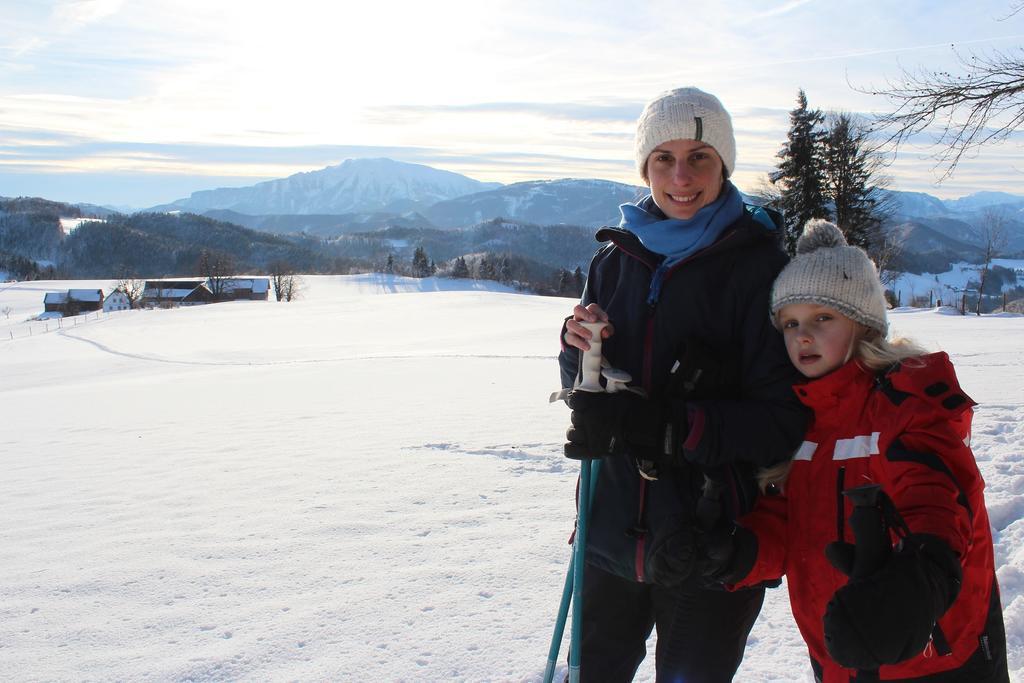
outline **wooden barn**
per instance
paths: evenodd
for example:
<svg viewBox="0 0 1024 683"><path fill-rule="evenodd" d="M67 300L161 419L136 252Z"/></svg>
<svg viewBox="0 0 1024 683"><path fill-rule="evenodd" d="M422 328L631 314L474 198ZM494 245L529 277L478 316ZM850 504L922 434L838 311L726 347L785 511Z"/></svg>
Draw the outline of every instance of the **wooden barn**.
<svg viewBox="0 0 1024 683"><path fill-rule="evenodd" d="M146 280L142 301L143 307L168 307L206 304L213 301L213 294L202 279L193 280Z"/></svg>
<svg viewBox="0 0 1024 683"><path fill-rule="evenodd" d="M59 313L65 316L72 316L87 312L101 310L104 302L104 295L102 289L70 289L63 292L49 292L44 295L44 311L48 313Z"/></svg>
<svg viewBox="0 0 1024 683"><path fill-rule="evenodd" d="M224 282L223 292L225 300L261 300L265 301L269 299L270 283L269 278L232 278Z"/></svg>

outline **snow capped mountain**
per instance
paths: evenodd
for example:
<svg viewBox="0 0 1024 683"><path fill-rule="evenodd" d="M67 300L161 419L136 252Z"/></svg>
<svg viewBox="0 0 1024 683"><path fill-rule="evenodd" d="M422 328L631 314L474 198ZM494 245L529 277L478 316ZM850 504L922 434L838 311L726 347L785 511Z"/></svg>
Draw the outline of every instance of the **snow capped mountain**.
<svg viewBox="0 0 1024 683"><path fill-rule="evenodd" d="M437 203L421 213L437 225L456 227L468 226L497 217L545 225L561 223L594 227L619 224L618 204L638 199L646 189L606 180L582 179L558 179L515 183L495 189Z"/></svg>
<svg viewBox="0 0 1024 683"><path fill-rule="evenodd" d="M882 195L891 199L895 211L898 215L919 217L946 216L952 212L948 206L937 198L925 193L882 190Z"/></svg>
<svg viewBox="0 0 1024 683"><path fill-rule="evenodd" d="M195 192L189 197L152 209L158 211L183 210L197 213L217 209L225 209L252 215L275 214L335 214L384 211L399 213L445 200L498 187L499 183L483 183L459 174L420 165L380 158L376 159L349 159L338 165L241 188L226 188Z"/></svg>
<svg viewBox="0 0 1024 683"><path fill-rule="evenodd" d="M1024 209L1024 196L1011 194L1003 192L995 192L988 191L975 193L953 200L945 200L944 204L951 209L958 212L970 212L982 210L992 207L1004 207L1019 210Z"/></svg>

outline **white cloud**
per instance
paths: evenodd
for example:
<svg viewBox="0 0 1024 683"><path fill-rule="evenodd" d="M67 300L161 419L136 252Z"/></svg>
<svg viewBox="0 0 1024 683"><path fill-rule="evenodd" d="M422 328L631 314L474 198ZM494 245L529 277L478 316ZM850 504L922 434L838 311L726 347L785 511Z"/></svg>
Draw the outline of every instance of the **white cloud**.
<svg viewBox="0 0 1024 683"><path fill-rule="evenodd" d="M58 29L66 32L70 32L94 22L99 21L118 12L125 0L65 0L54 6L51 15Z"/></svg>

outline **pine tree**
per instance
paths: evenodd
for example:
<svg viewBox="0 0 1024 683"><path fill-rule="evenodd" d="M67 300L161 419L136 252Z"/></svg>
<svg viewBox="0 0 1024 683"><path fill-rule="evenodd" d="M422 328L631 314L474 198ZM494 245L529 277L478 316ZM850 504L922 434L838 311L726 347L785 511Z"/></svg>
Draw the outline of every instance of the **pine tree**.
<svg viewBox="0 0 1024 683"><path fill-rule="evenodd" d="M430 276L430 263L424 249L422 246L416 248L412 260L412 273L414 277L423 278Z"/></svg>
<svg viewBox="0 0 1024 683"><path fill-rule="evenodd" d="M884 184L884 179L878 174L883 160L869 145L867 131L848 114L840 113L830 116L830 125L824 137L823 152L826 193L834 207L836 223L844 233L849 243L871 251L881 237L880 231L885 217L883 208L880 204L878 188Z"/></svg>
<svg viewBox="0 0 1024 683"><path fill-rule="evenodd" d="M580 267L578 265L573 273L573 282L576 296L582 296L585 285L585 280Z"/></svg>
<svg viewBox="0 0 1024 683"><path fill-rule="evenodd" d="M557 283L556 287L558 295L563 296L573 296L573 278L571 273L565 269L561 268L557 272Z"/></svg>
<svg viewBox="0 0 1024 683"><path fill-rule="evenodd" d="M386 263L384 267L384 272L388 274L393 274L395 271L394 257L393 254L389 254Z"/></svg>
<svg viewBox="0 0 1024 683"><path fill-rule="evenodd" d="M801 88L798 93L797 107L789 113L791 125L787 141L777 156L781 159L776 170L769 174L770 181L781 188L780 208L785 218L785 245L790 254L795 253L795 245L805 223L812 218L830 218L824 191L823 163L821 155L822 134L817 128L825 119L819 110L809 109L805 93Z"/></svg>
<svg viewBox="0 0 1024 683"><path fill-rule="evenodd" d="M488 254L483 254L481 257L478 268L478 279L485 280L494 280L496 276L495 268L493 260Z"/></svg>
<svg viewBox="0 0 1024 683"><path fill-rule="evenodd" d="M465 279L470 277L469 269L465 260L461 255L455 259L452 270L451 277L456 278L461 278Z"/></svg>

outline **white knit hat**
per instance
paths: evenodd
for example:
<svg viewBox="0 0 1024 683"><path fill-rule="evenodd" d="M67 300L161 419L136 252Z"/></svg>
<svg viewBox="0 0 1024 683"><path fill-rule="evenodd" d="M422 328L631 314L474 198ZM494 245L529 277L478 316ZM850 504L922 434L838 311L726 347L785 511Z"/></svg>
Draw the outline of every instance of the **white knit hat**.
<svg viewBox="0 0 1024 683"><path fill-rule="evenodd" d="M771 295L771 314L774 325L779 326L777 312L786 305L800 303L813 303L830 307L856 322L878 331L884 337L887 333L886 305L883 288L874 264L862 249L848 244L843 234L835 224L821 219L814 219L807 222L797 244L797 254L776 278Z"/></svg>
<svg viewBox="0 0 1024 683"><path fill-rule="evenodd" d="M735 167L736 145L730 115L715 96L692 87L684 87L664 92L646 105L638 121L635 143L635 157L638 171L643 178L648 155L659 145L665 142L679 139L703 141L715 149L724 163L727 177L732 175Z"/></svg>

